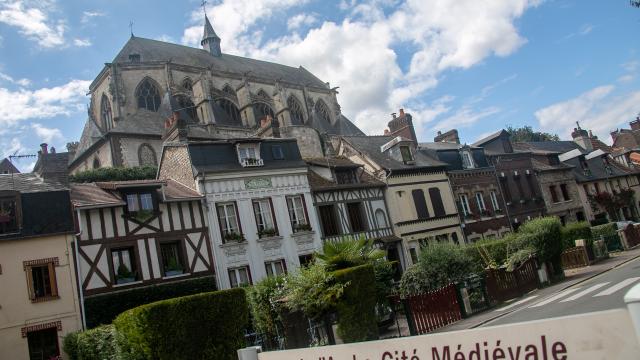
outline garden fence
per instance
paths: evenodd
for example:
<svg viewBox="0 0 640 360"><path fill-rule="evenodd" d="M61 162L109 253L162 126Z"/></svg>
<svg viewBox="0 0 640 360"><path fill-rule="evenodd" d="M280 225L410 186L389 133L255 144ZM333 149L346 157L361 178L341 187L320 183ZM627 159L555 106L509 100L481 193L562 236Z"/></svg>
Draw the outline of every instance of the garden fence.
<svg viewBox="0 0 640 360"><path fill-rule="evenodd" d="M457 321L462 318L461 310L457 296L455 284L451 284L437 290L422 294L410 296L404 300L405 307L411 335L417 335L427 333Z"/></svg>
<svg viewBox="0 0 640 360"><path fill-rule="evenodd" d="M503 268L499 269L486 269L486 278L488 294L492 301L504 301L521 296L539 287L539 278L537 272L536 257L531 257L517 268L510 272Z"/></svg>
<svg viewBox="0 0 640 360"><path fill-rule="evenodd" d="M562 264L562 269L568 269L578 268L590 265L589 259L586 248L583 246L577 246L575 247L564 250L561 256Z"/></svg>

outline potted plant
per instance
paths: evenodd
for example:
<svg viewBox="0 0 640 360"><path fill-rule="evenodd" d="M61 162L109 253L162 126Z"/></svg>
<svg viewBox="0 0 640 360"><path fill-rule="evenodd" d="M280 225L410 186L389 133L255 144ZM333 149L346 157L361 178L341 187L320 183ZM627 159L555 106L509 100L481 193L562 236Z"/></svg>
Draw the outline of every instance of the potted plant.
<svg viewBox="0 0 640 360"><path fill-rule="evenodd" d="M165 276L173 276L180 275L184 273L183 267L180 264L175 257L171 257L166 265Z"/></svg>
<svg viewBox="0 0 640 360"><path fill-rule="evenodd" d="M0 209L0 223L7 223L11 221L12 219L11 213L8 210Z"/></svg>
<svg viewBox="0 0 640 360"><path fill-rule="evenodd" d="M143 209L138 211L133 215L133 219L134 218L140 222L143 222L147 220L153 216L153 211L151 210Z"/></svg>
<svg viewBox="0 0 640 360"><path fill-rule="evenodd" d="M275 228L265 228L263 229L258 231L258 235L260 238L265 237L272 237L277 235L277 232Z"/></svg>
<svg viewBox="0 0 640 360"><path fill-rule="evenodd" d="M228 232L223 235L225 241L235 241L240 242L244 240L243 236L241 234L234 232Z"/></svg>
<svg viewBox="0 0 640 360"><path fill-rule="evenodd" d="M125 264L120 264L117 270L117 278L116 280L117 284L121 284L130 283L135 281L135 274L130 271Z"/></svg>
<svg viewBox="0 0 640 360"><path fill-rule="evenodd" d="M313 230L312 229L310 225L311 224L304 223L300 223L295 225L294 226L294 232L309 231Z"/></svg>

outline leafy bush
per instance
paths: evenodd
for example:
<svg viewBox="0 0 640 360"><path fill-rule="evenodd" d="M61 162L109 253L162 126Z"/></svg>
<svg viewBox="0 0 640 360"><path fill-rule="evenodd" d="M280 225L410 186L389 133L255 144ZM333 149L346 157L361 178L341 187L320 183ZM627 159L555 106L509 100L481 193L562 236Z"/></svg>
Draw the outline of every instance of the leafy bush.
<svg viewBox="0 0 640 360"><path fill-rule="evenodd" d="M540 261L552 263L554 270L558 273L562 271L561 262L561 254L563 250L561 226L560 220L556 217L541 217L529 221L525 223L519 228L518 237L524 236L524 239L532 245L535 250Z"/></svg>
<svg viewBox="0 0 640 360"><path fill-rule="evenodd" d="M609 223L601 225L591 227L592 238L599 239L600 236L609 236L617 234L617 224L612 222L613 223Z"/></svg>
<svg viewBox="0 0 640 360"><path fill-rule="evenodd" d="M562 228L562 237L563 241L564 249L575 247L575 240L582 239L588 241L592 238L592 233L590 225L588 222L572 222L574 223L569 223Z"/></svg>
<svg viewBox="0 0 640 360"><path fill-rule="evenodd" d="M162 284L127 290L120 291L98 296L88 297L85 300L85 307L87 327L90 328L103 324L110 324L116 316L125 311L141 305L160 300L212 291L216 289L215 279L210 276L199 278Z"/></svg>
<svg viewBox="0 0 640 360"><path fill-rule="evenodd" d="M465 253L471 258L476 270L479 271L488 267L494 268L500 266L508 258L509 250L509 245L512 241L514 237L510 236L500 239L482 240L475 243L467 245L464 249Z"/></svg>
<svg viewBox="0 0 640 360"><path fill-rule="evenodd" d="M508 258L505 264L507 268L507 271L512 271L531 257L536 251L532 248L525 248L514 253Z"/></svg>
<svg viewBox="0 0 640 360"><path fill-rule="evenodd" d="M324 242L322 252L315 254L316 259L328 270L336 270L349 268L374 262L383 259L385 255L384 251L377 248L373 245L373 240L367 240L363 235L360 239L344 238L338 241Z"/></svg>
<svg viewBox="0 0 640 360"><path fill-rule="evenodd" d="M334 272L336 282L340 283L345 285L343 296L337 304L336 308L338 317L338 326L337 330L338 334L345 343L359 342L378 339L378 330L375 311L376 301L376 284L374 270L372 265L363 265Z"/></svg>
<svg viewBox="0 0 640 360"><path fill-rule="evenodd" d="M277 330L280 326L281 320L281 308L285 304L281 301L285 296L285 288L286 281L284 276L278 277L268 277L255 284L254 286L247 288L247 298L250 308L252 317L253 325L256 331L271 338L277 336Z"/></svg>
<svg viewBox="0 0 640 360"><path fill-rule="evenodd" d="M400 283L400 294L404 297L414 294L434 290L452 283L463 279L473 273L476 268L473 262L473 258L468 255L467 251L457 245L445 243L433 244L423 248L420 254L418 263L412 271L404 273Z"/></svg>
<svg viewBox="0 0 640 360"><path fill-rule="evenodd" d="M157 168L152 166L140 166L138 167L129 167L125 168L121 167L107 167L89 170L77 173L69 176L70 182L79 183L85 183L107 181L116 181L139 180L156 179Z"/></svg>
<svg viewBox="0 0 640 360"><path fill-rule="evenodd" d="M78 333L77 338L77 360L91 360L95 359L106 360L115 360L120 359L119 353L116 341L116 332L113 325L104 325L93 329Z"/></svg>
<svg viewBox="0 0 640 360"><path fill-rule="evenodd" d="M64 352L68 355L70 360L79 360L78 355L78 336L80 332L77 331L69 333L64 337L63 342L63 348Z"/></svg>
<svg viewBox="0 0 640 360"><path fill-rule="evenodd" d="M340 283L336 283L333 275L327 271L320 263L313 263L305 268L301 268L298 272L290 275L287 280L286 291L286 302L288 307L294 311L301 311L308 317L312 319L318 318L334 308L338 301L342 296L344 291L345 285Z"/></svg>
<svg viewBox="0 0 640 360"><path fill-rule="evenodd" d="M114 322L118 335L118 344L125 359L190 359L208 359L237 360L236 350L244 346L243 332L248 322L248 310L244 288L232 289L165 300L141 306L127 311L117 317Z"/></svg>

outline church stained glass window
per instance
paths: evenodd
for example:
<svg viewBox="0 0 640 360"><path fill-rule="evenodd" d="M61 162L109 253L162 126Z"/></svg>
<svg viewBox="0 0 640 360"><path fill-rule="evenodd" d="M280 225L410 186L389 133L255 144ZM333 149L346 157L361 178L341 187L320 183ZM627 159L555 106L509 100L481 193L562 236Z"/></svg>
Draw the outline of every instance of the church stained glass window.
<svg viewBox="0 0 640 360"><path fill-rule="evenodd" d="M152 111L157 111L161 103L161 97L157 87L151 79L147 78L141 82L136 91L136 96L138 103L138 108L143 108Z"/></svg>
<svg viewBox="0 0 640 360"><path fill-rule="evenodd" d="M139 146L138 152L139 166L157 166L157 161L156 154L154 150L150 145L145 143Z"/></svg>
<svg viewBox="0 0 640 360"><path fill-rule="evenodd" d="M330 112L328 107L322 100L318 100L315 105L315 111L318 117L328 123L331 123L331 117Z"/></svg>
<svg viewBox="0 0 640 360"><path fill-rule="evenodd" d="M291 120L291 125L302 125L304 122L304 113L299 101L292 94L287 101L287 105L289 109Z"/></svg>
<svg viewBox="0 0 640 360"><path fill-rule="evenodd" d="M225 112L228 116L231 121L241 126L241 116L239 110L235 104L231 101L224 98L220 98L215 101Z"/></svg>
<svg viewBox="0 0 640 360"><path fill-rule="evenodd" d="M254 111L256 120L259 125L260 121L270 115L272 119L276 117L275 116L274 113L272 109L268 104L260 102L258 102L254 104Z"/></svg>
<svg viewBox="0 0 640 360"><path fill-rule="evenodd" d="M199 121L197 111L197 109L195 105L188 96L182 95L177 95L176 98L178 105L180 109L185 111L190 117L192 121L197 122Z"/></svg>
<svg viewBox="0 0 640 360"><path fill-rule="evenodd" d="M110 102L108 98L105 94L103 94L101 100L101 119L103 123L103 125L107 131L111 129L112 127L112 112Z"/></svg>

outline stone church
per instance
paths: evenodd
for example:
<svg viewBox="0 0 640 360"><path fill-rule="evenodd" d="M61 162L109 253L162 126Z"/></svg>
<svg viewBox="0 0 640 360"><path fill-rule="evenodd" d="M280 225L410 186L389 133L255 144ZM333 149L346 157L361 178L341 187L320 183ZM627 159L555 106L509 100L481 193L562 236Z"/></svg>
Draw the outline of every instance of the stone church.
<svg viewBox="0 0 640 360"><path fill-rule="evenodd" d="M186 119L189 140L231 138L276 136L297 138L304 157L321 157L328 147L331 135L365 135L353 123L342 114L336 96L338 92L300 65L299 68L222 53L219 39L206 15L201 49L132 36L112 62L106 64L90 86L91 97L87 120L79 142L68 144L71 173L101 167L118 166L159 165L167 118L177 111Z"/></svg>

